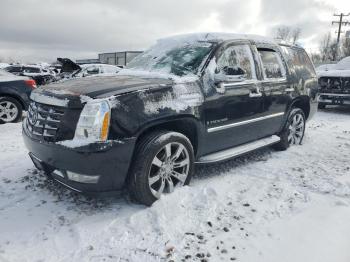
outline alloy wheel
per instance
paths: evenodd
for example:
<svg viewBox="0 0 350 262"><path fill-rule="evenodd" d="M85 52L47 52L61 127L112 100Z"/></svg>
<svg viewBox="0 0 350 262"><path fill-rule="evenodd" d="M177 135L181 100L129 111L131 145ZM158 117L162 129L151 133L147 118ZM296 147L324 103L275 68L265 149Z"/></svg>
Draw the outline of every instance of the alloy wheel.
<svg viewBox="0 0 350 262"><path fill-rule="evenodd" d="M291 118L289 128L288 143L291 144L301 144L302 139L303 137L305 125L305 121L303 115L298 113Z"/></svg>
<svg viewBox="0 0 350 262"><path fill-rule="evenodd" d="M187 179L190 167L190 161L189 152L183 144L176 142L170 142L162 147L154 157L152 162L148 176L148 181L150 190L154 196L154 197L159 198L164 193L170 193L174 191L174 188L184 185Z"/></svg>
<svg viewBox="0 0 350 262"><path fill-rule="evenodd" d="M19 112L17 106L13 103L9 101L4 101L0 102L0 120L4 121L5 122L10 122L14 121L17 117Z"/></svg>

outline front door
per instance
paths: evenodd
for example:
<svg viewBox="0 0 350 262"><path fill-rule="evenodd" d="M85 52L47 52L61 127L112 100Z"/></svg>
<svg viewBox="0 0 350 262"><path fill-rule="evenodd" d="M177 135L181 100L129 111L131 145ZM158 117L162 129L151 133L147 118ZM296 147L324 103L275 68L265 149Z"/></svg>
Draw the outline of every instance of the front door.
<svg viewBox="0 0 350 262"><path fill-rule="evenodd" d="M261 122L255 120L264 115L264 97L259 87L260 83L257 79L254 60L252 52L252 48L249 42L240 42L238 43L229 43L225 44L218 50L216 55L210 63L203 78L206 96L204 106L204 112L206 127L206 141L205 153L209 153L232 147L241 144L257 139L261 128ZM221 75L226 75L231 77L225 78L224 82L219 83L216 78Z"/></svg>

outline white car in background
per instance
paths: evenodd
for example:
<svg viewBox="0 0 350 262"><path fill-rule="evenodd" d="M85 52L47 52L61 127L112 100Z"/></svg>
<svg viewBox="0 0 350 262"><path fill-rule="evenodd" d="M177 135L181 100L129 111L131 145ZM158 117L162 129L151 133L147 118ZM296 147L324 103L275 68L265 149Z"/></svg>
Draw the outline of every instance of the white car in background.
<svg viewBox="0 0 350 262"><path fill-rule="evenodd" d="M331 70L335 65L336 64L325 64L321 65L316 68L316 72L327 71Z"/></svg>
<svg viewBox="0 0 350 262"><path fill-rule="evenodd" d="M350 56L341 60L336 64L331 67L330 69L321 71L317 71L318 80L320 97L319 98L319 108L323 109L328 105L350 105Z"/></svg>
<svg viewBox="0 0 350 262"><path fill-rule="evenodd" d="M104 64L83 64L78 66L82 67L80 68L82 69L73 76L76 77L96 76L100 76L113 75L117 74L121 69L120 67L114 65Z"/></svg>

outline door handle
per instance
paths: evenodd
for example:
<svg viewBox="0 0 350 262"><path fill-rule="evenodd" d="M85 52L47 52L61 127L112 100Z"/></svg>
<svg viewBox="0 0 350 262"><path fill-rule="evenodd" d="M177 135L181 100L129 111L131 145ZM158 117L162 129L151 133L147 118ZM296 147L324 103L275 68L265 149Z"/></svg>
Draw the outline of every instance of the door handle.
<svg viewBox="0 0 350 262"><path fill-rule="evenodd" d="M291 92L295 91L294 88L287 88L286 87L285 92Z"/></svg>

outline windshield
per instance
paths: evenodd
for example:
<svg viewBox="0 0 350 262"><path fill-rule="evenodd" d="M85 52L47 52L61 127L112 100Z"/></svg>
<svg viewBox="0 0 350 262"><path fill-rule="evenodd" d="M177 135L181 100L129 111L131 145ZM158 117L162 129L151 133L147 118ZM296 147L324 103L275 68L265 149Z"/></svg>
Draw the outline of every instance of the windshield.
<svg viewBox="0 0 350 262"><path fill-rule="evenodd" d="M160 42L135 58L128 64L127 68L131 69L155 72L171 74L179 76L190 74L196 74L205 57L208 55L213 46L213 43L204 42L182 43L175 45L166 45Z"/></svg>

